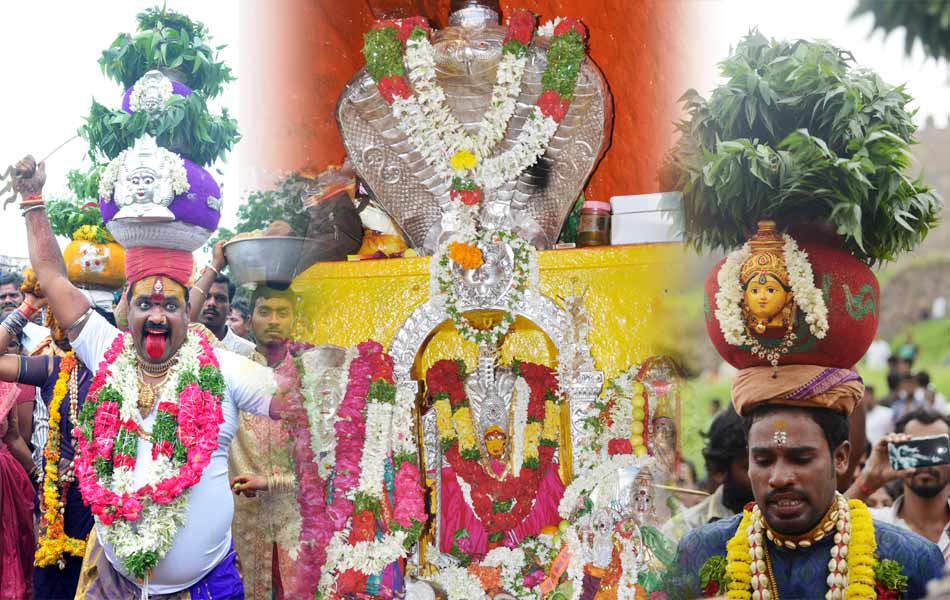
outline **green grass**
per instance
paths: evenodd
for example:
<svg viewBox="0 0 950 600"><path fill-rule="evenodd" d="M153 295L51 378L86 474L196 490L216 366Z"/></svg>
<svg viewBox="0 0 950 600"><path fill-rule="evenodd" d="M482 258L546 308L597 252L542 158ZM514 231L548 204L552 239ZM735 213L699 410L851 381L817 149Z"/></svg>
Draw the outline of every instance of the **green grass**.
<svg viewBox="0 0 950 600"><path fill-rule="evenodd" d="M682 454L695 465L699 479L706 477L706 471L702 453L705 441L699 433L708 431L712 417L709 406L712 399L719 398L724 408L730 402L731 394L731 380L705 381L696 379L689 382L682 396L682 420L683 434L680 439Z"/></svg>
<svg viewBox="0 0 950 600"><path fill-rule="evenodd" d="M683 432L681 443L683 455L695 464L700 478L705 477L705 468L701 454L704 442L700 432L707 431L711 420L709 405L710 399L719 398L725 403L731 400L731 380L691 380L682 397ZM950 318L919 322L905 328L890 340L892 349L897 350L909 333L920 349L914 367L914 372L927 370L935 387L946 395L950 395ZM869 369L860 364L857 369L867 385L874 385L878 398L887 393L886 369Z"/></svg>
<svg viewBox="0 0 950 600"><path fill-rule="evenodd" d="M900 259L896 262L887 263L883 266L874 270L882 291L890 281L897 275L911 268L925 267L950 263L950 253L946 252L930 252L920 256L914 256Z"/></svg>

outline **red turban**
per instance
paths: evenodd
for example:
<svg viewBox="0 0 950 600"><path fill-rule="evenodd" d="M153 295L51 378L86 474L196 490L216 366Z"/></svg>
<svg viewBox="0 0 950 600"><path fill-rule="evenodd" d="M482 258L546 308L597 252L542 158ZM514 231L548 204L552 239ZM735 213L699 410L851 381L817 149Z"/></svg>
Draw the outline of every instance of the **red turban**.
<svg viewBox="0 0 950 600"><path fill-rule="evenodd" d="M143 247L126 248L126 264L125 271L129 283L134 283L145 277L156 275L163 275L177 282L186 287L192 275L194 266L194 259L191 252L163 248Z"/></svg>

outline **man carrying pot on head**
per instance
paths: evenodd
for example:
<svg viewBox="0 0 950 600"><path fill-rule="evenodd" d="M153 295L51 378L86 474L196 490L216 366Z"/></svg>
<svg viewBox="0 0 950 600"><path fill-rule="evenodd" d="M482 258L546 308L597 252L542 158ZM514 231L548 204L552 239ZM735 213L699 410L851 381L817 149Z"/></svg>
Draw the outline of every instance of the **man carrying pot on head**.
<svg viewBox="0 0 950 600"><path fill-rule="evenodd" d="M129 332L122 333L94 311L83 294L68 281L61 254L49 224L41 194L45 178L44 168L29 157L17 165L17 189L26 200L23 204L29 238L30 258L54 316L64 327L79 360L98 367L77 427L78 449L75 468L77 483L96 520L95 533L88 549L77 597L96 598L134 597L173 598L186 594L192 599L243 596L243 587L235 566L230 531L233 507L227 476L227 451L238 425L239 410L277 417L282 401L271 371L227 350L214 349L204 336L188 329L189 294L186 285L194 264L189 252L140 246L126 249L126 265Z"/></svg>
<svg viewBox="0 0 950 600"><path fill-rule="evenodd" d="M288 516L297 513L294 467L289 454L292 443L277 421L242 413L239 429L231 448L229 459L232 488L235 493L235 517L232 529L246 589L250 597L268 597L281 591L278 584L290 581L293 565L288 549L296 546L298 538L287 525ZM299 347L291 342L296 321L297 299L294 292L259 286L252 295L251 329L257 343L255 356L274 370L278 377L292 377L296 370L294 362L303 346ZM272 576L275 572L280 574L279 580Z"/></svg>

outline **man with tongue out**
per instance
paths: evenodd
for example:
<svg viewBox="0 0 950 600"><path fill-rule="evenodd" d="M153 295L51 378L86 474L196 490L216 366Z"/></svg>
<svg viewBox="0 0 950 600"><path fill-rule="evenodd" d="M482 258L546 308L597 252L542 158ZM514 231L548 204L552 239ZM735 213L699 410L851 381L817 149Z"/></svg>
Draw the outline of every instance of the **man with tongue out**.
<svg viewBox="0 0 950 600"><path fill-rule="evenodd" d="M767 600L781 598L897 598L901 575L907 579L901 598L925 597L927 581L942 575L945 560L935 544L915 534L875 520L861 501L847 499L836 491L836 476L849 469L849 415L863 396L863 384L855 371L806 365L788 365L777 367L753 367L740 370L733 386L733 403L738 414L743 417L749 446L749 476L755 500L741 514L698 528L683 538L678 549L679 574L692 597L713 597L735 591L737 597Z"/></svg>
<svg viewBox="0 0 950 600"><path fill-rule="evenodd" d="M95 428L90 425L88 446L111 456L111 465L96 456L94 469L77 464L77 475L85 500L97 515L95 531L89 544L78 595L85 598L129 598L141 595L153 598L243 598L243 587L236 568L231 535L233 504L227 472L227 450L237 430L239 410L277 418L281 401L272 371L231 352L210 347L198 333L189 331L187 283L193 269L193 258L187 251L131 246L126 253L126 273L130 283L128 322L132 344L125 350L115 342L122 333L94 311L83 294L67 280L65 266L40 198L45 172L28 159L17 170L25 174L16 185L23 196L32 198L27 215L30 259L56 319L67 327L69 339L79 359L86 365L99 365L95 380L110 385L109 396L93 403ZM131 466L132 490L147 490L136 502L111 505L95 504L120 488L114 476ZM201 365L199 381L189 385L179 380L178 389L164 389L179 365ZM207 434L200 445L190 445L186 465L181 465L175 449L205 432L213 423L218 435ZM152 444L170 417L176 420L173 443ZM122 427L135 424L136 433L122 437L126 429L109 430L117 404ZM185 402L187 389L222 389L220 396L206 392ZM168 510L178 510L177 517L164 519L160 527L146 515L169 515ZM162 470L161 464L173 465L174 479ZM141 575L132 573L144 563L150 565Z"/></svg>

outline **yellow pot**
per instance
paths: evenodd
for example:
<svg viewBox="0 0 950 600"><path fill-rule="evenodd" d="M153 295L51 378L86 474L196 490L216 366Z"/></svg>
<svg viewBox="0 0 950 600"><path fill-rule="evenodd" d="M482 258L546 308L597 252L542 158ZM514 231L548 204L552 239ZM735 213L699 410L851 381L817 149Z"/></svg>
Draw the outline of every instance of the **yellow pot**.
<svg viewBox="0 0 950 600"><path fill-rule="evenodd" d="M98 286L114 289L122 287L126 280L124 268L125 260L125 253L123 247L116 243L99 244L94 242L74 240L68 244L64 251L64 257L70 281L79 284Z"/></svg>

